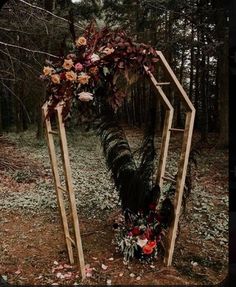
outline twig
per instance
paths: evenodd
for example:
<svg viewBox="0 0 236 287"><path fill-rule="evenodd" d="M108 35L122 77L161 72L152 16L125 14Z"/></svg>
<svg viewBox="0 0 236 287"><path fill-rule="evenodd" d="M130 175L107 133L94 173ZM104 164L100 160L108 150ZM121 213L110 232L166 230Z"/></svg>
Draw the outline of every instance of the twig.
<svg viewBox="0 0 236 287"><path fill-rule="evenodd" d="M22 33L25 34L32 35L35 33L31 33L20 30L11 29L4 27L0 27L0 31L1 30L8 32Z"/></svg>
<svg viewBox="0 0 236 287"><path fill-rule="evenodd" d="M54 17L63 21L66 21L67 23L71 23L71 21L57 15L41 7L34 5L23 0L18 0L21 2L35 9L41 10L42 11ZM74 26L80 28L80 29L84 29L84 27L77 24L74 24Z"/></svg>
<svg viewBox="0 0 236 287"><path fill-rule="evenodd" d="M0 44L5 46L6 47L11 47L24 50L28 52L30 52L34 54L34 53L47 55L48 56L56 58L61 58L57 56L50 53L45 52L43 51L35 50L31 50L31 49L16 45L8 43L2 42L0 40Z"/></svg>

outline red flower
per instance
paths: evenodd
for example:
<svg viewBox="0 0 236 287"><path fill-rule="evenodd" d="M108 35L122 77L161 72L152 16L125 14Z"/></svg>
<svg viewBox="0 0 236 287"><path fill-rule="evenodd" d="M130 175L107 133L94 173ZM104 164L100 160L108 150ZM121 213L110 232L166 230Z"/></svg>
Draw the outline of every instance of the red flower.
<svg viewBox="0 0 236 287"><path fill-rule="evenodd" d="M131 233L135 236L140 234L140 230L139 227L134 227L131 232L133 232Z"/></svg>
<svg viewBox="0 0 236 287"><path fill-rule="evenodd" d="M156 241L149 241L148 244L150 247L155 248L156 246Z"/></svg>
<svg viewBox="0 0 236 287"><path fill-rule="evenodd" d="M151 210L155 210L156 208L156 203L150 203L149 206L150 211Z"/></svg>
<svg viewBox="0 0 236 287"><path fill-rule="evenodd" d="M145 231L145 233L144 233L147 239L150 239L152 237L153 233L151 229L149 228L148 227Z"/></svg>
<svg viewBox="0 0 236 287"><path fill-rule="evenodd" d="M153 248L147 244L142 248L143 253L148 255L152 253L153 252Z"/></svg>
<svg viewBox="0 0 236 287"><path fill-rule="evenodd" d="M151 254L156 246L156 242L154 241L149 241L142 249L142 250L144 254L149 254L147 255Z"/></svg>

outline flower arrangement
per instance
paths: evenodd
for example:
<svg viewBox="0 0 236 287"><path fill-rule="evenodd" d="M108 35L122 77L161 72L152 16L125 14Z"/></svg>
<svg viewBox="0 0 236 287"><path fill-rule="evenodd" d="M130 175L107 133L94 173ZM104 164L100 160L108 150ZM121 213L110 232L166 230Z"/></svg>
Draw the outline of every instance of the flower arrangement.
<svg viewBox="0 0 236 287"><path fill-rule="evenodd" d="M127 211L124 216L119 219L118 222L113 225L115 232L115 241L118 248L123 254L125 261L129 261L133 258L137 258L141 261L150 262L157 258L161 250L161 245L162 237L164 236L167 225L162 212L158 212L154 203L149 206L149 211L145 214L141 211L135 214L131 213Z"/></svg>
<svg viewBox="0 0 236 287"><path fill-rule="evenodd" d="M158 57L154 48L148 45L136 43L129 38L124 31L118 30L112 31L105 28L103 30L97 31L94 25L90 24L81 36L77 38L73 44L73 49L65 57L61 58L56 62L46 61L41 78L47 82L48 92L48 100L51 106L55 106L58 102L63 101L65 105L64 108L64 113L67 114L71 107L73 99L77 99L80 102L86 102L93 101L97 91L102 86L110 91L108 101L115 111L121 105L125 95L115 84L120 73L124 73L126 79L129 83L131 81L129 71L135 68L135 73L145 73L143 66L147 66L150 70L154 70L154 64L158 61Z"/></svg>

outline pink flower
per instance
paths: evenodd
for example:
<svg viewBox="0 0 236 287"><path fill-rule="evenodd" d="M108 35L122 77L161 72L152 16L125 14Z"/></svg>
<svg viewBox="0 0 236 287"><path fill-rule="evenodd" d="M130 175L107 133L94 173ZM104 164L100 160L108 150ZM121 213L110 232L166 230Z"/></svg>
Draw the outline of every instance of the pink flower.
<svg viewBox="0 0 236 287"><path fill-rule="evenodd" d="M100 60L100 57L96 54L94 53L92 54L90 59L92 63L93 63Z"/></svg>
<svg viewBox="0 0 236 287"><path fill-rule="evenodd" d="M78 71L82 71L83 69L83 65L82 64L78 62L78 63L75 64L75 70Z"/></svg>
<svg viewBox="0 0 236 287"><path fill-rule="evenodd" d="M79 99L83 102L87 102L93 100L93 94L88 92L82 92L77 95L79 95Z"/></svg>

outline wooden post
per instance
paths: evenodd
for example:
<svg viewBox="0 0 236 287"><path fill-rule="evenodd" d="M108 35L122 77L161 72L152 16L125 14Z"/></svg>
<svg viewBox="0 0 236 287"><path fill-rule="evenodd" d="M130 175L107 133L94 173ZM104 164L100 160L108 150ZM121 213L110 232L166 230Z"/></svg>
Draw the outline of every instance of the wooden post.
<svg viewBox="0 0 236 287"><path fill-rule="evenodd" d="M161 144L159 161L157 173L156 177L156 181L159 185L161 189L163 183L163 179L165 171L166 165L167 156L168 152L170 136L170 129L172 125L173 116L174 112L174 109L169 100L160 86L160 83L158 83L153 75L148 69L145 65L144 67L145 71L146 71L148 76L149 76L152 83L158 92L160 96L161 102L166 110L165 113L164 127L163 128Z"/></svg>
<svg viewBox="0 0 236 287"><path fill-rule="evenodd" d="M64 232L70 263L74 265L74 259L73 254L72 243L77 249L77 250L82 278L82 281L86 276L85 271L84 254L83 256L82 242L80 234L79 222L77 213L75 197L72 184L72 177L70 165L69 156L66 137L65 128L62 118L62 113L63 103L59 103L55 108L57 119L59 131L57 132L52 130L51 125L50 119L48 116L48 105L49 104L45 103L42 108L46 131L47 140L49 152L53 174L55 187L58 203L59 210L62 218ZM60 140L61 152L63 162L64 174L65 176L66 188L63 188L61 185L60 179L54 142L53 135L58 135ZM74 241L70 235L68 221L65 208L63 192L69 197L69 203L72 215L73 227L74 229L75 239Z"/></svg>
<svg viewBox="0 0 236 287"><path fill-rule="evenodd" d="M73 189L72 180L72 176L69 157L67 142L64 123L62 120L62 110L63 106L59 104L58 104L56 108L57 114L58 123L60 138L62 154L63 164L65 176L67 190L69 195L70 205L72 215L74 231L75 233L75 240L80 266L82 277L84 279L86 275L85 272L85 267L83 251L82 246L82 242L80 232L78 216L76 206L76 200L75 195Z"/></svg>
<svg viewBox="0 0 236 287"><path fill-rule="evenodd" d="M178 226L179 219L183 193L184 189L186 175L189 156L194 122L195 112L187 112L185 123L185 128L183 141L180 159L177 176L176 185L176 192L174 200L174 218L170 227L168 235L167 244L167 250L165 254L164 262L167 266L171 266L173 255Z"/></svg>
<svg viewBox="0 0 236 287"><path fill-rule="evenodd" d="M182 86L175 75L165 58L161 51L157 51L161 64L169 78L171 82L177 90L179 99L183 104L186 110L186 116L182 147L178 169L176 184L176 191L174 201L174 218L172 222L168 233L167 244L167 250L165 254L164 263L168 266L172 265L172 261L175 243L178 226L183 194L189 157L190 150L193 131L195 115L195 109L192 104ZM182 131L181 129L171 128L170 131Z"/></svg>
<svg viewBox="0 0 236 287"><path fill-rule="evenodd" d="M55 146L53 138L53 134L50 132L52 131L50 119L47 117L48 113L48 107L47 103L45 103L42 108L43 116L45 123L46 132L46 136L48 147L51 164L53 174L54 182L59 210L62 221L67 248L70 264L74 264L73 252L72 247L71 241L69 240L70 234L69 232L68 221L67 219L63 193L61 192L60 187L61 186L59 173L58 168Z"/></svg>

